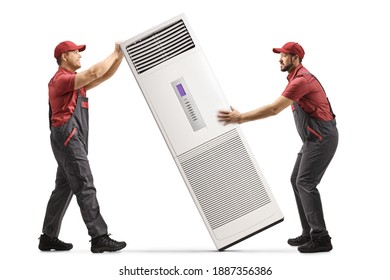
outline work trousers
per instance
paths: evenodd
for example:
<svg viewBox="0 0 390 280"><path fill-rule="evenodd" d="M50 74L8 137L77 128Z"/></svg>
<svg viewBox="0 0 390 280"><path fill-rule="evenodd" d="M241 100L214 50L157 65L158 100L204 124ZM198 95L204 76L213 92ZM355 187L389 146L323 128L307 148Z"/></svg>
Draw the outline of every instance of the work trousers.
<svg viewBox="0 0 390 280"><path fill-rule="evenodd" d="M338 132L335 119L328 121L323 121L309 117L297 103L294 103L294 117L298 132L303 142L302 148L298 154L291 177L291 181L296 201L302 228L302 235L309 236L313 239L317 239L329 234L326 227L322 205L320 194L317 187L321 180L336 151L338 144Z"/></svg>
<svg viewBox="0 0 390 280"><path fill-rule="evenodd" d="M96 196L96 191L87 155L88 153L88 98L78 95L77 104L74 112L71 118L63 125L59 127L51 127L51 141L52 149L58 165L55 183L55 188L51 195L47 207L43 227L43 233L53 237L58 237L60 231L62 220L72 198L75 195L85 224L88 230L88 234L93 238L107 233L107 226L103 218L100 213L100 208Z"/></svg>

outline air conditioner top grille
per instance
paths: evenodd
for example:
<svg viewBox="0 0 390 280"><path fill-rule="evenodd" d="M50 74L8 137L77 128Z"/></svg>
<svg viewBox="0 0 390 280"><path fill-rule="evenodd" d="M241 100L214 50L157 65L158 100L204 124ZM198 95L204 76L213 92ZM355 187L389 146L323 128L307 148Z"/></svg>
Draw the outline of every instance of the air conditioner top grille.
<svg viewBox="0 0 390 280"><path fill-rule="evenodd" d="M158 31L131 44L126 47L126 50L138 74L140 74L186 51L195 47L195 45L182 19Z"/></svg>

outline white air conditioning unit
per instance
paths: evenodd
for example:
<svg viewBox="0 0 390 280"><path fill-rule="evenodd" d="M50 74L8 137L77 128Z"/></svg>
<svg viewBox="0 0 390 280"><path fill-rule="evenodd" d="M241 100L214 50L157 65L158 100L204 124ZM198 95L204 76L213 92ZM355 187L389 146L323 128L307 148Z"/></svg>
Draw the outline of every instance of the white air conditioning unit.
<svg viewBox="0 0 390 280"><path fill-rule="evenodd" d="M149 106L181 174L194 201L218 250L223 250L263 230L283 221L283 216L251 151L238 124L223 126L217 119L217 114L220 109L226 109L230 107L184 14L182 14L120 44L121 48L139 86Z"/></svg>

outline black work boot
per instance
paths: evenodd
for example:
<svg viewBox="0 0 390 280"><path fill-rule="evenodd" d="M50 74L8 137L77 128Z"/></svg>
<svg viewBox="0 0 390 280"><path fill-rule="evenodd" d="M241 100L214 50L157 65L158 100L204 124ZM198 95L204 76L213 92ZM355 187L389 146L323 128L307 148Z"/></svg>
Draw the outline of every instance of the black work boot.
<svg viewBox="0 0 390 280"><path fill-rule="evenodd" d="M99 236L91 240L91 251L94 253L102 253L106 251L108 252L112 252L120 250L126 247L126 243L122 241L123 242L119 242L110 238L108 234L104 234L104 235Z"/></svg>
<svg viewBox="0 0 390 280"><path fill-rule="evenodd" d="M307 253L324 252L328 252L332 250L333 248L331 242L331 237L327 235L320 238L312 240L303 245L298 247L298 251L302 253Z"/></svg>
<svg viewBox="0 0 390 280"><path fill-rule="evenodd" d="M50 250L62 251L71 250L73 247L74 246L70 243L66 243L60 240L56 237L51 237L45 234L42 234L39 239L40 239L39 245L38 248L42 251L52 251Z"/></svg>
<svg viewBox="0 0 390 280"><path fill-rule="evenodd" d="M310 236L307 236L301 235L295 238L292 238L288 239L287 243L292 246L299 246L303 245L311 240Z"/></svg>

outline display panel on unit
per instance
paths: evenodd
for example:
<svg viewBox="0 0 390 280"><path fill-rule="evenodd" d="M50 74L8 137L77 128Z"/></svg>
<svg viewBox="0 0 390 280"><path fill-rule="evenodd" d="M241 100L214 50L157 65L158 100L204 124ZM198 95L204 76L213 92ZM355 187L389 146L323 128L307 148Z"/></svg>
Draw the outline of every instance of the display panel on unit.
<svg viewBox="0 0 390 280"><path fill-rule="evenodd" d="M194 131L197 131L207 126L206 125L202 117L189 89L183 78L181 78L171 83L172 87L176 94L183 110Z"/></svg>

